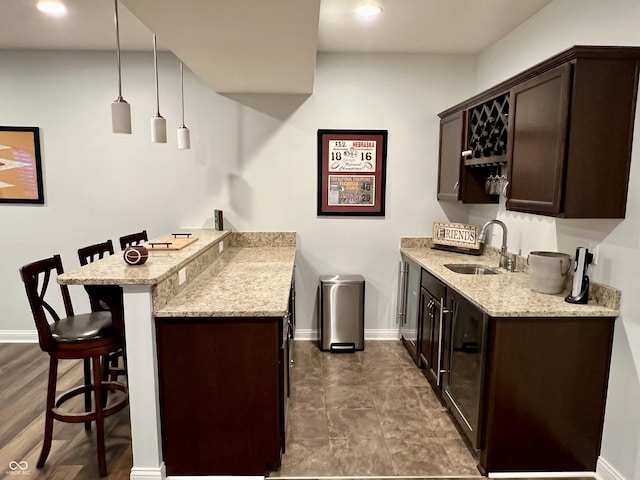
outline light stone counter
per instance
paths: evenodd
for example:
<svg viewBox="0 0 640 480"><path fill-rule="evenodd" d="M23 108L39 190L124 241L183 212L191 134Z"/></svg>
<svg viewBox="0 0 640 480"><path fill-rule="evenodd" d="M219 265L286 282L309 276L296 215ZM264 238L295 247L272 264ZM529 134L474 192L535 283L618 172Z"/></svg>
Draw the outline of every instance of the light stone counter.
<svg viewBox="0 0 640 480"><path fill-rule="evenodd" d="M169 233L189 232L198 237L197 241L178 251L150 251L148 260L145 264L138 266L131 266L125 263L122 253L118 252L113 255L87 265L77 270L65 273L58 277L59 283L70 285L157 285L198 257L211 247L229 235L231 231L217 231L210 229L178 229Z"/></svg>
<svg viewBox="0 0 640 480"><path fill-rule="evenodd" d="M289 289L291 282L295 258L295 247L231 247L226 249L217 261L197 277L190 285L175 296L162 308L155 312L156 317L201 317L284 316L288 308Z"/></svg>
<svg viewBox="0 0 640 480"><path fill-rule="evenodd" d="M589 304L581 305L568 303L564 299L568 291L554 295L538 293L530 290L528 274L522 268L521 262L519 262L520 271L512 272L497 268L498 256L494 254L475 256L431 249L426 242L421 246L415 242L404 242L399 250L448 285L452 287L487 314L494 317L616 317L619 313L620 292L615 289L592 284ZM455 273L443 266L450 263L482 264L501 272L495 275L471 275Z"/></svg>

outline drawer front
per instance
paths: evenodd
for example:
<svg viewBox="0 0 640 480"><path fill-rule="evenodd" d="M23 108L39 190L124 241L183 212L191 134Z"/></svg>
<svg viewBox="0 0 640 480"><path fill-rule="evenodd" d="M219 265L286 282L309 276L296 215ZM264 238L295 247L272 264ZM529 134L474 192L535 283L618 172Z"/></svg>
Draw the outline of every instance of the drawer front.
<svg viewBox="0 0 640 480"><path fill-rule="evenodd" d="M426 289L429 293L439 300L444 298L446 288L444 284L434 276L424 269L422 269L421 278L421 286Z"/></svg>

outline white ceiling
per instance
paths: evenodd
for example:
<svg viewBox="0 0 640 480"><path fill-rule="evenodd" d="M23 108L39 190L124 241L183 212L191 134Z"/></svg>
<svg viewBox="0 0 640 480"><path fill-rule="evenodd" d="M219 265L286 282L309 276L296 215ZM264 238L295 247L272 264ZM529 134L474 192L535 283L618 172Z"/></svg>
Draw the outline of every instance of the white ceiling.
<svg viewBox="0 0 640 480"><path fill-rule="evenodd" d="M120 0L120 21L121 45L124 50L149 50L152 46L152 31L156 33L160 49L172 50L191 70L218 92L257 93L312 93L316 52L365 52L478 53L547 5L552 0L375 0L383 9L382 16L366 22L356 18L352 10L364 0ZM0 49L72 49L115 50L114 9L112 0L62 0L70 11L66 17L56 19L44 16L35 8L36 0L0 0Z"/></svg>

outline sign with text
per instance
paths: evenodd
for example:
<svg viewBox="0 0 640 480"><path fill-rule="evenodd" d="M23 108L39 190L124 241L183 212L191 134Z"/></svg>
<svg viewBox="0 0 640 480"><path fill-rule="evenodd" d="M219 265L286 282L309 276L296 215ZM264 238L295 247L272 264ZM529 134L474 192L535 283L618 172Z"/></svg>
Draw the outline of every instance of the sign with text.
<svg viewBox="0 0 640 480"><path fill-rule="evenodd" d="M457 223L449 223L433 222L433 243L437 245L443 245L473 249L480 249L479 234L480 226Z"/></svg>

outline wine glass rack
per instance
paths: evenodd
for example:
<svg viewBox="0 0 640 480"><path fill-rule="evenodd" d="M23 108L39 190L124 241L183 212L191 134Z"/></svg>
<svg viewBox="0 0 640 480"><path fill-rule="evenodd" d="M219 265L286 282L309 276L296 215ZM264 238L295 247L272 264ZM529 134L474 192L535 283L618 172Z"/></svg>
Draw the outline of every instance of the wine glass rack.
<svg viewBox="0 0 640 480"><path fill-rule="evenodd" d="M509 91L469 109L468 114L468 149L471 153L465 160L465 166L478 166L501 165L506 164L508 115L509 115Z"/></svg>

